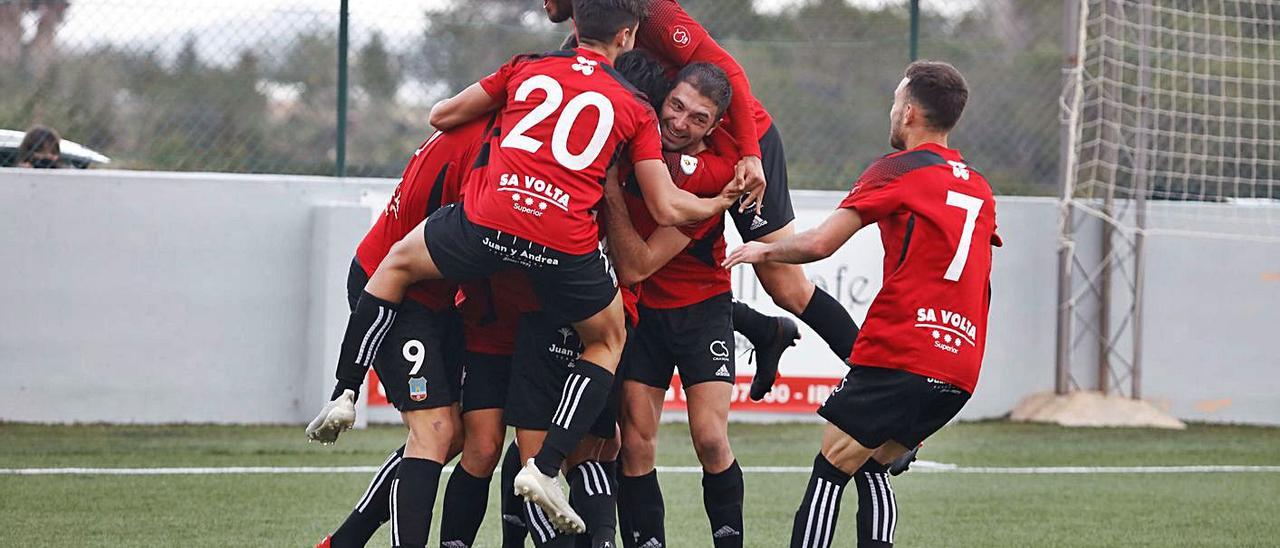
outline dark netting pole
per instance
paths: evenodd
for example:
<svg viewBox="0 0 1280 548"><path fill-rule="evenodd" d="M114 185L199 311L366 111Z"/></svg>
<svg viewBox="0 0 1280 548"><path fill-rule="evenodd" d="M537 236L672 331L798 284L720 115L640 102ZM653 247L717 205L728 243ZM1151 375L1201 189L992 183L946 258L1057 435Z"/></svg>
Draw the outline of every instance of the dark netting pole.
<svg viewBox="0 0 1280 548"><path fill-rule="evenodd" d="M919 24L919 0L910 0L910 61L915 62L918 58Z"/></svg>
<svg viewBox="0 0 1280 548"><path fill-rule="evenodd" d="M337 118L336 141L336 177L346 177L346 127L348 107L348 37L349 19L348 0L341 0L340 4L338 46Z"/></svg>

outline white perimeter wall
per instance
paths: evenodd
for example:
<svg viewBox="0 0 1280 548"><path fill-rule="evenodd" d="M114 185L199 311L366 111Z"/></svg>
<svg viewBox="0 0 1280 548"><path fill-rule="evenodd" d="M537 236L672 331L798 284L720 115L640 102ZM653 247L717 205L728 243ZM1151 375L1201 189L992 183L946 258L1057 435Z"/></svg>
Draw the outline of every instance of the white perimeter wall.
<svg viewBox="0 0 1280 548"><path fill-rule="evenodd" d="M390 191L395 181L296 177L89 171L0 170L0 420L54 422L139 422L292 423L308 421L328 391L337 346L346 317L345 277L354 246L371 220L371 204ZM1145 394L1180 417L1199 420L1280 424L1280 400L1271 388L1280 384L1280 354L1275 343L1280 305L1280 245L1153 236L1148 242ZM1026 394L1053 388L1058 207L1051 199L1003 198L998 203L998 221L1007 246L996 251L988 352L978 389L963 418L1000 417ZM864 230L834 258L806 268L811 276L862 319L881 279L878 234ZM783 363L784 374L838 376L843 367L811 331ZM818 223L841 197L840 193L794 192L800 229ZM776 311L746 269L733 276L739 297L765 310Z"/></svg>

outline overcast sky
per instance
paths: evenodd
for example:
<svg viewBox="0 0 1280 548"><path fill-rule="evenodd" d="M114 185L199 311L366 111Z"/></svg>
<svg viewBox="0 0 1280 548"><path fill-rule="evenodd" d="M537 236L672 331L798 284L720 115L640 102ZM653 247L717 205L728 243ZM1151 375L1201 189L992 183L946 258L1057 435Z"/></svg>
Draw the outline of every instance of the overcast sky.
<svg viewBox="0 0 1280 548"><path fill-rule="evenodd" d="M78 43L148 43L165 42L190 34L198 35L231 33L243 29L245 36L260 35L277 25L291 30L310 24L329 24L336 19L339 0L72 0L69 14L59 38ZM430 9L442 9L461 0L349 0L354 36L363 36L375 28L390 36L416 35L422 29L424 12ZM795 4L803 0L756 0L757 9L773 12ZM873 6L900 3L904 0L850 0L858 4ZM930 8L947 5L944 0L932 0ZM28 21L28 32L32 31L34 21Z"/></svg>

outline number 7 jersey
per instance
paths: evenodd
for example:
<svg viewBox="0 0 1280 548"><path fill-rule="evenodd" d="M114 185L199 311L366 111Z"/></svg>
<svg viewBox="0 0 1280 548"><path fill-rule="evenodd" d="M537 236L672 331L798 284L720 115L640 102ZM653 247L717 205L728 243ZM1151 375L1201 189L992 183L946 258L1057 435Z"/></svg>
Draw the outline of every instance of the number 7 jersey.
<svg viewBox="0 0 1280 548"><path fill-rule="evenodd" d="M599 238L594 211L601 199L606 172L627 145L632 161L663 159L655 112L642 96L613 69L605 57L585 48L518 56L479 83L490 96L503 104L501 135L492 142L486 174L464 201L467 216L475 223L529 240L560 252L579 255L596 251Z"/></svg>
<svg viewBox="0 0 1280 548"><path fill-rule="evenodd" d="M1002 245L996 232L995 203L990 186L981 174L967 166L959 151L929 143L880 158L865 171L839 207L856 210L864 224L878 223L885 252L883 287L873 301L849 360L851 364L899 369L946 382L972 393L977 381L985 348L993 246Z"/></svg>

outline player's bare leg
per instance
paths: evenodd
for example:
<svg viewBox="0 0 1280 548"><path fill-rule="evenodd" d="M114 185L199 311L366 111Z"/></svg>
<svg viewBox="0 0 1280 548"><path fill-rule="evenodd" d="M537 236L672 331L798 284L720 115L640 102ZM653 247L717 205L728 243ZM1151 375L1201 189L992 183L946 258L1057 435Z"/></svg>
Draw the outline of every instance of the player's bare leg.
<svg viewBox="0 0 1280 548"><path fill-rule="evenodd" d="M798 317L818 333L842 362L850 356L858 329L848 312L835 298L818 288L807 278L799 265L767 262L753 265L756 276L766 291L777 305ZM756 239L760 242L771 243L790 237L795 233L794 221L779 229Z"/></svg>
<svg viewBox="0 0 1280 548"><path fill-rule="evenodd" d="M619 477L619 513L623 518L622 536L625 544L634 541L634 545L646 545L665 546L665 508L655 466L658 430L665 390L627 379L622 385L620 420L622 443L620 458L621 470Z"/></svg>
<svg viewBox="0 0 1280 548"><path fill-rule="evenodd" d="M489 485L502 454L506 428L503 419L503 408L489 408L473 410L462 414L464 440L461 459L450 475L445 491L440 533L441 545L456 545L469 546L473 545L487 509Z"/></svg>
<svg viewBox="0 0 1280 548"><path fill-rule="evenodd" d="M542 447L516 478L515 486L519 493L539 506L547 513L559 530L576 534L583 532L585 526L581 518L568 504L557 478L566 457L581 441L606 404L612 388L613 378L626 338L624 312L620 294L615 293L613 300L608 306L591 317L573 324L584 346L584 351L572 366L573 370L566 380L559 406L552 418L552 423Z"/></svg>
<svg viewBox="0 0 1280 548"><path fill-rule="evenodd" d="M722 382L703 382L686 387L690 432L695 451L703 469L702 485L704 506L710 523L714 546L718 548L743 547L743 510L744 488L742 471L735 459L728 437L728 417L733 385Z"/></svg>
<svg viewBox="0 0 1280 548"><path fill-rule="evenodd" d="M906 447L891 440L876 448L868 448L829 422L825 427L821 452L815 459L813 471L802 504L796 513L793 525L791 547L826 548L832 546L843 492L850 480L856 485L858 498L857 525L859 546L892 546L897 520L897 505L887 472L888 464L908 451Z"/></svg>
<svg viewBox="0 0 1280 548"><path fill-rule="evenodd" d="M436 493L443 466L457 442L456 438L460 428L456 405L434 408L406 411L401 413L403 421L410 428L404 454L391 485L391 538L393 546L408 547L425 547L427 540Z"/></svg>

